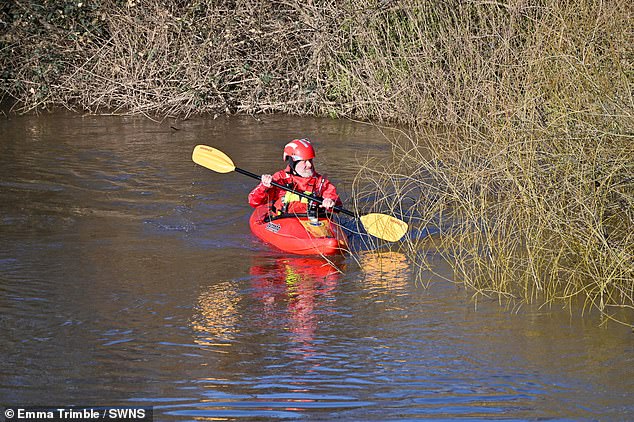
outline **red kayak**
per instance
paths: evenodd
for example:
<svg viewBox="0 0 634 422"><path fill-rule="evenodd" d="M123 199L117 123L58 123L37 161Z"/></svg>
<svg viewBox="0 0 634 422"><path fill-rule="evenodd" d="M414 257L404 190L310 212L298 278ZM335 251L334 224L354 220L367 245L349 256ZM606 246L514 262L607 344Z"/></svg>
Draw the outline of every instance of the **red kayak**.
<svg viewBox="0 0 634 422"><path fill-rule="evenodd" d="M249 222L252 232L259 238L285 252L303 255L332 255L343 253L347 248L347 237L339 225L327 218L321 216L316 223L311 223L306 214L298 215L291 214L279 216L269 216L269 205L261 205L254 210Z"/></svg>

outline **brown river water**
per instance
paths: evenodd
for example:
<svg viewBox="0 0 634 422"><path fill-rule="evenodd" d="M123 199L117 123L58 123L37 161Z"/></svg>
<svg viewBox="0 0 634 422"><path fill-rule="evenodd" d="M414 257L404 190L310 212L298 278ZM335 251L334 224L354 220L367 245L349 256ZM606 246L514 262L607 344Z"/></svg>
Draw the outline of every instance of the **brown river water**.
<svg viewBox="0 0 634 422"><path fill-rule="evenodd" d="M317 168L328 175L349 205L356 163L368 156L387 157L389 147L376 127L347 121L277 116L219 118L157 123L145 118L59 114L0 119L0 406L32 405L61 406L153 406L155 420L415 420L634 420L634 335L630 328L613 323L601 326L595 314L580 315L580 309L526 307L510 311L493 302L479 301L476 309L469 293L449 281L453 273L439 261L426 289L414 282L409 263L397 252L364 252L335 259L338 273L318 258L295 257L274 251L253 237L248 228L249 207L245 197L256 182L239 174L217 174L194 164L190 157L195 144L209 144L226 152L239 167L259 174L281 168L281 147L294 137L309 137L317 143Z"/></svg>

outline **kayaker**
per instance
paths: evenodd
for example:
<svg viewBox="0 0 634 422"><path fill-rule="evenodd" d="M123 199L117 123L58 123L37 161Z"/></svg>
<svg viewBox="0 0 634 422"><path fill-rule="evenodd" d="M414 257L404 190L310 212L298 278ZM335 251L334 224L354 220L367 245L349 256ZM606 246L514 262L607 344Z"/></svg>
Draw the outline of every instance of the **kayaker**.
<svg viewBox="0 0 634 422"><path fill-rule="evenodd" d="M274 213L279 214L289 213L298 214L309 212L309 201L295 194L271 185L271 181L289 187L297 191L308 194L313 194L324 199L320 207L330 210L336 205L341 206L342 204L335 187L328 179L316 172L313 162L316 153L309 139L295 139L284 146L283 159L286 163L286 168L271 175L267 174L262 175L260 183L251 191L248 197L249 204L254 207L269 203Z"/></svg>

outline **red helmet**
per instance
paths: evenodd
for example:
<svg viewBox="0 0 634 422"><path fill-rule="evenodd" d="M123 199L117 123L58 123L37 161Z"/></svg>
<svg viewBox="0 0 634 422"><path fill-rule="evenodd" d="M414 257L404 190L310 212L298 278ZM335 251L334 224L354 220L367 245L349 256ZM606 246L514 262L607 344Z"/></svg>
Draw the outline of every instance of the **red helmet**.
<svg viewBox="0 0 634 422"><path fill-rule="evenodd" d="M295 139L287 144L284 148L283 159L285 160L290 156L294 161L303 160L312 160L315 156L315 152L312 146L310 141L307 139Z"/></svg>

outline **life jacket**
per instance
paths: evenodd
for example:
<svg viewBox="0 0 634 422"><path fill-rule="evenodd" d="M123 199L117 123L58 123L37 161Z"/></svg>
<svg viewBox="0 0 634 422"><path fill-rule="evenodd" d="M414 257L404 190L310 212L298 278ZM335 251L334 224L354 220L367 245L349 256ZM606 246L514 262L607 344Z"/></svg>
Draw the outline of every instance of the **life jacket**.
<svg viewBox="0 0 634 422"><path fill-rule="evenodd" d="M299 213L307 213L311 203L316 207L316 202L309 201L308 199L293 192L287 191L273 203L273 209L276 214ZM326 180L323 176L318 175L316 176L310 177L307 184L299 188L295 182L296 176L290 176L292 182L285 184L290 188L308 195L313 195L321 197L322 193L322 189ZM302 188L305 190L299 190Z"/></svg>
<svg viewBox="0 0 634 422"><path fill-rule="evenodd" d="M307 210L308 200L301 198L299 195L290 193L285 190L272 186L268 188L261 183L249 193L248 200L249 204L254 208L264 204L269 204L274 214L280 213L284 211L290 213L306 213ZM341 206L341 202L334 186L327 178L315 173L311 178L304 178L291 175L288 169L278 171L273 176L273 181L278 184L282 185L294 190L308 194L314 193L317 196L324 198L329 198L335 201L336 205Z"/></svg>

